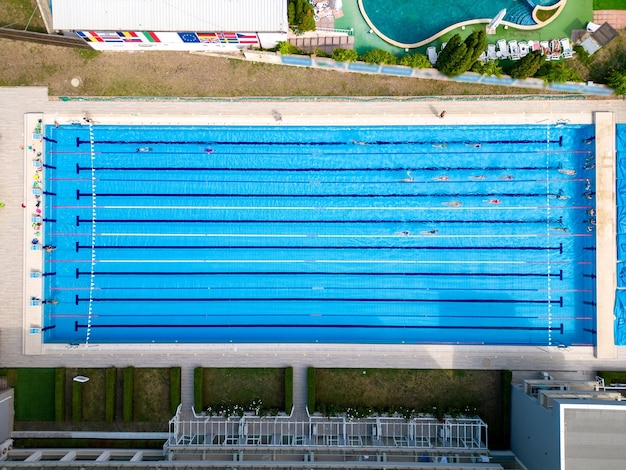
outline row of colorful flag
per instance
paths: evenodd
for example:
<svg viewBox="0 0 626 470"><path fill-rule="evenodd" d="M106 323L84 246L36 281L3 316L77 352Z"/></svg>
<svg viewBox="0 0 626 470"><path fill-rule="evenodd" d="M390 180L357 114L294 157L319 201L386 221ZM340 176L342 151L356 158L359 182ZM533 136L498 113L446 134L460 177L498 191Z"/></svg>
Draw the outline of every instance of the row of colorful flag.
<svg viewBox="0 0 626 470"><path fill-rule="evenodd" d="M259 44L257 34L251 33L223 32L207 32L203 33L187 32L178 32L177 34L181 41L185 43L202 43L225 44L239 44L250 45ZM80 37L89 42L122 43L149 43L162 42L157 33L153 32L132 32L125 31L121 32L85 31L76 31Z"/></svg>

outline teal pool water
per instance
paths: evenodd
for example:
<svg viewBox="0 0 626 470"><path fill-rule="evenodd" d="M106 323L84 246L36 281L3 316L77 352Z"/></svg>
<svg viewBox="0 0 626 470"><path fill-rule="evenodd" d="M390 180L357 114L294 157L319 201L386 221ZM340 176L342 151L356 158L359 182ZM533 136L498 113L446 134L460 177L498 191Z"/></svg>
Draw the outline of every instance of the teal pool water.
<svg viewBox="0 0 626 470"><path fill-rule="evenodd" d="M536 5L550 6L557 4L560 0L455 0L451 1L413 0L362 0L363 12L377 30L385 36L398 42L409 45L423 41L433 36L448 27L461 22L478 19L492 19L503 9L508 9L504 21L526 26L536 25L532 18L532 12Z"/></svg>

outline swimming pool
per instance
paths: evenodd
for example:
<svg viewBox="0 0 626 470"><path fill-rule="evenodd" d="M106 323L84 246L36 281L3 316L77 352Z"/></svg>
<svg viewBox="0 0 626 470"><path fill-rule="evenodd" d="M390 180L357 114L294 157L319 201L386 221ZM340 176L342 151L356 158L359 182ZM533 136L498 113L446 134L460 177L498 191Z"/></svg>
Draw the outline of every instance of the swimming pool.
<svg viewBox="0 0 626 470"><path fill-rule="evenodd" d="M616 178L617 230L617 285L615 315L615 345L626 345L626 236L626 157L626 125L618 124L616 127Z"/></svg>
<svg viewBox="0 0 626 470"><path fill-rule="evenodd" d="M514 344L594 344L594 236L591 210L594 206L593 126L577 125L554 126L250 127L116 126L74 124L46 127L45 172L45 243L57 247L45 256L45 296L59 303L44 305L45 342L263 342Z"/></svg>
<svg viewBox="0 0 626 470"><path fill-rule="evenodd" d="M361 10L368 23L383 36L399 43L404 46L415 45L421 45L432 40L448 27L478 19L492 20L502 9L508 10L503 21L518 25L522 25L527 27L538 26L532 17L532 13L536 6L550 7L557 4L561 0L499 0L495 1L457 0L446 2L427 0L418 1L414 0L360 0Z"/></svg>

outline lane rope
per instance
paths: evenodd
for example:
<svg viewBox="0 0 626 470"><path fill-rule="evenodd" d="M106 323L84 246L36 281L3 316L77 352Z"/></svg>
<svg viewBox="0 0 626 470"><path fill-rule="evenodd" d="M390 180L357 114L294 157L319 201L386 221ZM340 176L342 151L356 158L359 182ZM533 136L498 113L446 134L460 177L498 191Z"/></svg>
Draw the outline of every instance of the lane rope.
<svg viewBox="0 0 626 470"><path fill-rule="evenodd" d="M93 296L95 284L95 272L96 256L95 252L96 240L96 198L95 151L95 142L93 132L93 125L91 121L89 123L90 151L91 173L91 181L92 195L91 199L92 205L91 232L91 258L90 275L89 298L85 346L88 347L90 339L92 323L93 309Z"/></svg>

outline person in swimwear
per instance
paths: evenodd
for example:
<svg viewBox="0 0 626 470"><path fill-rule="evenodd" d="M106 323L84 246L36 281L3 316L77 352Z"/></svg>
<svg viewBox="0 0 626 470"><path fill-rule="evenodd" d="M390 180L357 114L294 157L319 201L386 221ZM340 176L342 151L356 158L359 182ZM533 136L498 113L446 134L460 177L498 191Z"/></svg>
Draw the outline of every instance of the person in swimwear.
<svg viewBox="0 0 626 470"><path fill-rule="evenodd" d="M152 150L152 148L150 147L141 147L136 149L136 152L151 152Z"/></svg>
<svg viewBox="0 0 626 470"><path fill-rule="evenodd" d="M586 213L591 216L595 216L596 212L594 208L587 210Z"/></svg>
<svg viewBox="0 0 626 470"><path fill-rule="evenodd" d="M551 230L558 231L566 232L568 231L567 227L551 227Z"/></svg>
<svg viewBox="0 0 626 470"><path fill-rule="evenodd" d="M431 230L419 232L422 234L425 235L434 235L438 234L438 230L434 229L436 230Z"/></svg>
<svg viewBox="0 0 626 470"><path fill-rule="evenodd" d="M400 180L402 182L410 182L410 183L414 182L414 178L412 176L410 171L407 171L406 173L407 177Z"/></svg>
<svg viewBox="0 0 626 470"><path fill-rule="evenodd" d="M476 176L470 176L470 179L473 180L484 180L486 177L483 175L478 175Z"/></svg>
<svg viewBox="0 0 626 470"><path fill-rule="evenodd" d="M463 204L459 201L451 201L447 202L444 202L441 204L447 206L452 207L459 207Z"/></svg>
<svg viewBox="0 0 626 470"><path fill-rule="evenodd" d="M486 200L482 201L484 202L492 204L500 204L501 202L501 200L497 199L491 199L490 200Z"/></svg>
<svg viewBox="0 0 626 470"><path fill-rule="evenodd" d="M406 237L411 236L411 232L409 231L399 231L401 232L396 232L396 235L398 235Z"/></svg>
<svg viewBox="0 0 626 470"><path fill-rule="evenodd" d="M447 176L439 176L434 178L433 177L433 181L448 181L449 179L449 177Z"/></svg>
<svg viewBox="0 0 626 470"><path fill-rule="evenodd" d="M513 176L509 175L505 175L500 178L502 180L512 180L514 179Z"/></svg>

